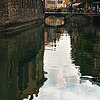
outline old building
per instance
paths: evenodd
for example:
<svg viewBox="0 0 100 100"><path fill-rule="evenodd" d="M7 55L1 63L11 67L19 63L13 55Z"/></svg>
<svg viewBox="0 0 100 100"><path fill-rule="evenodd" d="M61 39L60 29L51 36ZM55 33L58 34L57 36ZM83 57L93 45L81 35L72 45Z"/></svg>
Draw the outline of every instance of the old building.
<svg viewBox="0 0 100 100"><path fill-rule="evenodd" d="M19 26L23 24L24 23L26 23L23 25L27 25L26 24L27 23L31 21L37 20L38 18L38 20L43 18L43 4L41 3L44 3L40 0L13 0L15 1L11 0L0 0L0 29L4 29L8 27L15 26Z"/></svg>
<svg viewBox="0 0 100 100"><path fill-rule="evenodd" d="M65 3L67 6L69 2L69 0L45 0L45 8L52 8L50 9L55 8L59 8L64 7Z"/></svg>

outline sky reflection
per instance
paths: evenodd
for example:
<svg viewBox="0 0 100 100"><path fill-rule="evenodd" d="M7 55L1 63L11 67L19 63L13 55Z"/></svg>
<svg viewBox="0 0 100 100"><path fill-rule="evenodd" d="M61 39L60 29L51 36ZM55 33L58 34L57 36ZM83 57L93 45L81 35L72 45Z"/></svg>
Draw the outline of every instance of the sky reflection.
<svg viewBox="0 0 100 100"><path fill-rule="evenodd" d="M78 67L73 64L71 58L71 49L70 36L66 33L62 33L64 34L60 37L59 44L56 48L56 51L46 50L45 50L44 59L44 70L49 73L45 75L48 79L40 90L38 98L33 98L36 100L99 100L100 98L100 94L99 96L100 91L100 87L96 85L92 85L94 84L89 81L90 80L85 80L80 82L80 77L81 73L79 71ZM45 49L49 46L46 45Z"/></svg>

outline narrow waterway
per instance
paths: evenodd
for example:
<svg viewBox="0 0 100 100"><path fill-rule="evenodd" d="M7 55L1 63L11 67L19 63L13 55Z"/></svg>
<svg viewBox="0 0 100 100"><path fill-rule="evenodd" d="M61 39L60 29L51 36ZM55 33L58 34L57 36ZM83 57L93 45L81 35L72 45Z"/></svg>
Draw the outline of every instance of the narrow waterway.
<svg viewBox="0 0 100 100"><path fill-rule="evenodd" d="M99 82L99 76L100 68L99 70L100 65L99 65L95 63L100 63L96 60L99 60L99 58L95 56L98 55L99 57L99 53L95 50L95 46L97 42L97 38L92 37L94 36L98 36L98 31L91 28L94 28L90 26L85 28L86 23L83 22L83 26L82 25L82 24L78 27L73 27L74 23L74 19L71 24L72 24L71 28L69 30L69 27L65 28L56 28L58 29L52 28L47 28L45 32L45 39L46 39L45 43L44 62L44 71L48 73L44 76L48 79L47 80L44 84L40 90L38 97L33 99L38 100L82 100L99 100L100 98L100 94L99 96L100 91ZM88 32L89 33L84 33L84 28L86 32L87 30ZM50 38L49 35L51 36L52 41L48 38ZM80 27L83 27L82 29L82 31ZM80 23L76 23L77 25ZM82 52L83 54L80 53ZM78 48L77 46L78 44Z"/></svg>
<svg viewBox="0 0 100 100"><path fill-rule="evenodd" d="M80 66L76 66L76 65L72 63L71 50L71 40L69 35L67 35L69 34L65 32L63 33L62 33L58 43L56 40L56 46L55 51L53 51L54 47L50 47L50 45L48 45L45 47L44 60L44 65L45 69L44 69L48 74L46 76L48 79L40 90L38 97L39 98L34 98L37 100L70 100L99 100L100 98L100 94L99 96L100 91L100 87L95 84L94 84L87 79L88 80L82 80L80 79L81 75L80 70Z"/></svg>
<svg viewBox="0 0 100 100"><path fill-rule="evenodd" d="M66 24L63 17L58 17L52 16L47 18L46 17L45 24L46 25L42 24L34 26L29 26L22 29L0 34L0 90L1 88L0 96L0 100L55 100L100 100L100 28L96 23L95 25L86 19L81 16L75 17L71 17L70 19L66 19Z"/></svg>
<svg viewBox="0 0 100 100"><path fill-rule="evenodd" d="M93 27L90 22L89 26L90 25L89 27L86 21L86 24L84 21L80 22L76 20L78 18L74 18L69 20L72 22L67 24L71 24L70 25L66 27L56 28L46 28L45 33L45 43L44 62L44 71L47 72L45 76L47 79L47 80L44 84L40 90L38 97L33 99L38 100L84 100L99 100L100 98L100 94L99 96L100 90L99 84L100 70L100 64L98 64L99 58L99 52L97 44L98 44L99 39L99 28L96 29L94 25ZM51 25L50 26L52 25L51 19L47 19L49 20ZM96 48L97 46L97 50ZM98 54L98 58L97 56Z"/></svg>

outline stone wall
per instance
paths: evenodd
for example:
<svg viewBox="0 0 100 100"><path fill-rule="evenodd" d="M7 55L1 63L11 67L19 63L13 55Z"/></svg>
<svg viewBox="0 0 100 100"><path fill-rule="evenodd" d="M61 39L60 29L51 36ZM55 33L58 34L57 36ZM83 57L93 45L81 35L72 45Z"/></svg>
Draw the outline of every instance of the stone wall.
<svg viewBox="0 0 100 100"><path fill-rule="evenodd" d="M0 0L0 29L4 29L9 27L12 26L19 26L23 24L24 23L39 19L42 19L43 17L43 11L42 0Z"/></svg>

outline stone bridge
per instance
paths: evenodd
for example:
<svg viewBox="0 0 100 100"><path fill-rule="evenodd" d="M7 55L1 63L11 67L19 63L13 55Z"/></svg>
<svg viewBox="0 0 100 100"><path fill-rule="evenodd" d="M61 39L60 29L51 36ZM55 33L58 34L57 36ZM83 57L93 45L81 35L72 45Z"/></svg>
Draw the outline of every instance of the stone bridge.
<svg viewBox="0 0 100 100"><path fill-rule="evenodd" d="M100 14L94 13L77 13L71 12L73 13L69 12L45 12L45 17L52 16L50 15L58 16L62 16L66 18L76 16L82 16L86 18L92 20L90 19L94 20L94 18L99 18L100 16Z"/></svg>

